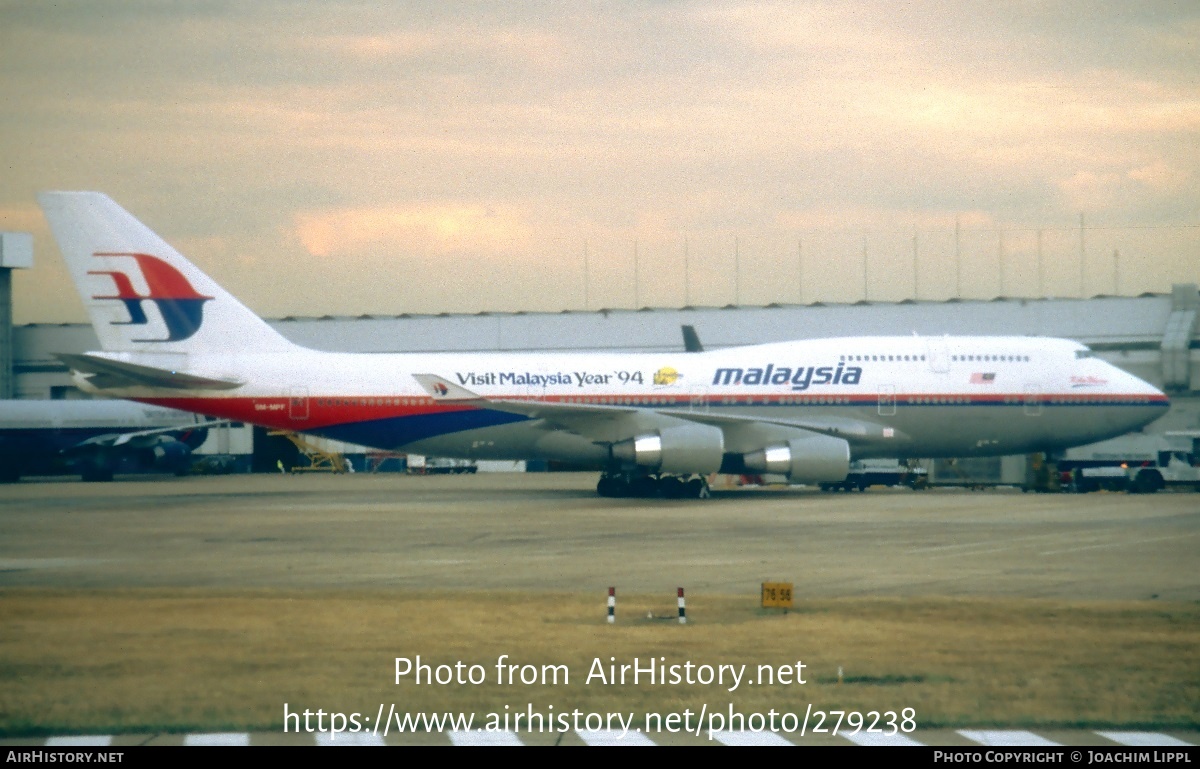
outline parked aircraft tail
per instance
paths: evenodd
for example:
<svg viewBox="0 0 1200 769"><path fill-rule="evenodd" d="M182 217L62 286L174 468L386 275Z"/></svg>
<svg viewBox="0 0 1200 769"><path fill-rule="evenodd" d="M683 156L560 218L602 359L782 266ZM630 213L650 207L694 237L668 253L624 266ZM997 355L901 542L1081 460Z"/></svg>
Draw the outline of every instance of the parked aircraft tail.
<svg viewBox="0 0 1200 769"><path fill-rule="evenodd" d="M294 346L168 244L103 193L92 192L46 192L38 197L105 352L174 353L212 353L281 352Z"/></svg>

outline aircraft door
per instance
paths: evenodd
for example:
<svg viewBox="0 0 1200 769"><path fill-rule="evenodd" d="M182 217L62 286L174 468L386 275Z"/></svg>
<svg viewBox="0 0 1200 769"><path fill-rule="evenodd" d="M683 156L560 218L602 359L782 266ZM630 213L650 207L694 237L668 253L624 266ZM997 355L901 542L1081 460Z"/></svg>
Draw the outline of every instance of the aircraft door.
<svg viewBox="0 0 1200 769"><path fill-rule="evenodd" d="M927 360L930 372L939 373L945 373L949 371L949 358L947 341L943 338L941 339L932 339L927 341Z"/></svg>
<svg viewBox="0 0 1200 769"><path fill-rule="evenodd" d="M891 416L896 414L896 408L895 385L880 385L878 393L878 414L882 416Z"/></svg>
<svg viewBox="0 0 1200 769"><path fill-rule="evenodd" d="M700 386L693 389L689 389L688 400L688 411L696 413L705 413L709 410L708 397L708 387L704 386Z"/></svg>
<svg viewBox="0 0 1200 769"><path fill-rule="evenodd" d="M1025 390L1024 401L1024 413L1028 416L1039 416L1042 411L1042 403L1039 386L1035 384L1026 384L1024 390Z"/></svg>
<svg viewBox="0 0 1200 769"><path fill-rule="evenodd" d="M309 401L307 388L301 387L289 388L289 418L293 420L307 420L309 416Z"/></svg>

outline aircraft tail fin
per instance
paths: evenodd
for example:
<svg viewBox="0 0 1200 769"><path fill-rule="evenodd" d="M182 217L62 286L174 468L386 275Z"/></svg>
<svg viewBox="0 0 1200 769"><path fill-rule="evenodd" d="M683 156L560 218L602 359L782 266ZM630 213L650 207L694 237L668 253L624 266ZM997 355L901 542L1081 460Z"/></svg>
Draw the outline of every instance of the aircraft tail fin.
<svg viewBox="0 0 1200 769"><path fill-rule="evenodd" d="M107 196L97 192L45 192L38 198L105 352L224 353L285 351L295 347L142 223Z"/></svg>

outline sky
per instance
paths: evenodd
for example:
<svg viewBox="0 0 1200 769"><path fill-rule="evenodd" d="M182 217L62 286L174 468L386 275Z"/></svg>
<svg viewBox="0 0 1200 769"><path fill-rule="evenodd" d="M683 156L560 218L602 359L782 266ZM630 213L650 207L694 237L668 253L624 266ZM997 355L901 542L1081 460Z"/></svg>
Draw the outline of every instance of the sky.
<svg viewBox="0 0 1200 769"><path fill-rule="evenodd" d="M0 2L0 229L35 233L35 267L14 278L16 322L72 322L86 319L34 197L42 189L93 189L110 195L263 317L536 311L806 302L1136 294L1200 280L1200 5L1189 2L607 2L341 2Z"/></svg>

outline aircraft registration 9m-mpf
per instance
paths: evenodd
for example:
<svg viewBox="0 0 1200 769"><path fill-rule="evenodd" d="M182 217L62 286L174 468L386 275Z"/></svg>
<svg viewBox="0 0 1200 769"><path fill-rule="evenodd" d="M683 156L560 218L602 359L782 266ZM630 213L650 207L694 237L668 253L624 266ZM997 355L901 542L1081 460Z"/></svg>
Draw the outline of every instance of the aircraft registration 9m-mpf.
<svg viewBox="0 0 1200 769"><path fill-rule="evenodd" d="M858 337L818 339L680 354L353 354L308 350L286 340L110 198L96 192L53 192L39 197L103 347L103 352L61 355L84 390L390 450L469 459L549 459L603 470L597 489L603 495L705 496L707 473L777 472L800 484L844 480L852 459L983 456L1058 450L1134 431L1167 412L1168 398L1155 387L1093 356L1088 347L1069 340L1025 337Z"/></svg>

